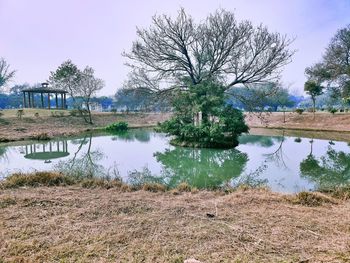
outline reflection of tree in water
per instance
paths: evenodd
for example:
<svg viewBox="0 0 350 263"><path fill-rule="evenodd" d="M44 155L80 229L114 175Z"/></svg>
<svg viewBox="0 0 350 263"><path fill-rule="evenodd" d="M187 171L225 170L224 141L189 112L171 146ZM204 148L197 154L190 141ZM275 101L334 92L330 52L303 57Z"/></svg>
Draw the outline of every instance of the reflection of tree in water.
<svg viewBox="0 0 350 263"><path fill-rule="evenodd" d="M114 140L118 140L127 142L136 141L134 140L141 142L146 142L150 141L150 136L151 132L147 130L137 129L130 129L132 130L117 132L111 133L115 136L111 139Z"/></svg>
<svg viewBox="0 0 350 263"><path fill-rule="evenodd" d="M276 142L280 142L283 141L284 138L281 136L268 136L254 135L244 134L246 135L241 135L239 138L239 143L242 144L250 144L257 145L263 147L269 147L273 146Z"/></svg>
<svg viewBox="0 0 350 263"><path fill-rule="evenodd" d="M245 173L241 176L237 178L235 178L232 182L232 186L235 187L242 185L253 187L253 188L258 187L266 186L268 183L268 179L264 179L260 178L260 174L264 172L267 168L267 165L265 164L261 164L256 170L249 173Z"/></svg>
<svg viewBox="0 0 350 263"><path fill-rule="evenodd" d="M57 170L69 176L72 176L80 178L85 177L90 178L96 176L102 176L106 175L106 170L103 166L97 163L104 157L102 152L98 150L91 151L92 141L92 134L88 134L90 135L85 135L85 137L74 142L75 144L79 145L77 150L74 154L72 158L67 161L61 161L55 166L55 170ZM86 151L82 151L85 145Z"/></svg>
<svg viewBox="0 0 350 263"><path fill-rule="evenodd" d="M285 140L284 134L284 130L283 132L283 135L280 140L280 143L275 151L271 153L265 154L263 155L265 156L267 161L273 162L279 167L287 168L286 164L284 160L284 156L285 156L283 152L283 144Z"/></svg>
<svg viewBox="0 0 350 263"><path fill-rule="evenodd" d="M0 146L0 159L5 157L6 155L7 149L8 148L4 146Z"/></svg>
<svg viewBox="0 0 350 263"><path fill-rule="evenodd" d="M311 153L300 164L300 168L301 176L310 179L315 182L318 183L319 187L327 187L338 186L350 183L350 154L340 151L338 152L329 146L326 154L318 159Z"/></svg>
<svg viewBox="0 0 350 263"><path fill-rule="evenodd" d="M155 154L157 161L161 163L164 167L162 174L164 178L168 183L169 187L174 187L182 182L186 182L193 186L200 188L214 188L220 186L241 175L248 160L247 154L242 153L235 149L227 150L201 149L185 148L178 147L172 150L168 150L163 153L159 152Z"/></svg>

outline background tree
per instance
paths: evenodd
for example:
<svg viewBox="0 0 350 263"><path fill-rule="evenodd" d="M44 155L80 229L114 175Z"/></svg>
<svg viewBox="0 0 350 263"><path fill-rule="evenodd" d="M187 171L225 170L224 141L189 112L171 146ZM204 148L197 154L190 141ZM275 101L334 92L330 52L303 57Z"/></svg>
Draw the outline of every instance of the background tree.
<svg viewBox="0 0 350 263"><path fill-rule="evenodd" d="M345 100L349 102L350 100L350 25L342 29L338 30L334 37L332 38L330 43L326 50L321 62L318 63L306 69L306 73L309 77L311 79L317 82L327 84L327 86L335 88L339 90L338 94Z"/></svg>
<svg viewBox="0 0 350 263"><path fill-rule="evenodd" d="M223 139L219 126L207 120L207 116L214 114L223 114L229 110L225 108L224 92L237 85L246 85L279 79L280 68L289 63L294 52L287 49L292 41L277 33L272 33L264 26L254 27L249 21L237 22L233 13L223 10L219 10L208 16L206 20L200 23L195 23L192 18L181 8L176 19L166 16L154 16L152 26L147 29L137 29L138 40L134 42L131 52L123 54L130 60L128 64L133 70L131 76L132 80L130 87L154 92L158 95L170 94L176 97L173 101L175 109L180 110L173 120L172 124L167 125L167 131L175 135L181 133L183 138L201 138L193 134L202 132L189 123L194 114L205 109L203 116L204 128L206 136L215 129L215 139L211 135L209 140ZM241 125L236 130L245 130L244 120L237 114L236 125ZM203 108L204 101L208 101L210 108ZM175 104L183 104L183 109ZM216 104L219 97L221 104ZM222 116L221 121L229 116Z"/></svg>
<svg viewBox="0 0 350 263"><path fill-rule="evenodd" d="M62 89L69 92L69 95L72 97L74 106L77 107L77 105L75 105L76 99L75 101L75 96L78 91L79 87L81 81L82 73L78 68L71 60L68 60L64 62L55 70L57 71L51 72L49 79L49 81L53 88Z"/></svg>
<svg viewBox="0 0 350 263"><path fill-rule="evenodd" d="M310 94L313 104L313 119L315 119L316 97L322 94L323 92L323 87L317 83L315 81L310 80L306 82L305 81L304 90L309 96Z"/></svg>
<svg viewBox="0 0 350 263"><path fill-rule="evenodd" d="M0 89L4 86L10 81L14 78L16 70L10 70L10 66L6 61L4 58L0 58Z"/></svg>
<svg viewBox="0 0 350 263"><path fill-rule="evenodd" d="M80 80L78 85L77 86L75 93L78 96L82 99L82 103L85 107L87 114L87 116L83 115L86 122L93 124L90 105L91 99L93 95L103 88L105 84L103 80L95 77L94 74L94 69L88 66L81 72L80 76Z"/></svg>
<svg viewBox="0 0 350 263"><path fill-rule="evenodd" d="M229 96L228 99L228 103L235 107L241 108L248 111L263 111L266 107L273 111L278 111L279 107L285 108L286 107L292 107L297 103L291 94L290 94L288 89L284 87L280 84L275 82L271 82L269 83L257 84L251 85L244 87L237 87L233 88L228 91Z"/></svg>

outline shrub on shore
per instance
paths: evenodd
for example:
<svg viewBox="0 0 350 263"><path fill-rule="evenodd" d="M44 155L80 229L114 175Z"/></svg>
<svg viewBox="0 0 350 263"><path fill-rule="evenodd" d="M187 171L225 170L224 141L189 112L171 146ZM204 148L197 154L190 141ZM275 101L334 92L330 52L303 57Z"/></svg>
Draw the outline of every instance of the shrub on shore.
<svg viewBox="0 0 350 263"><path fill-rule="evenodd" d="M304 109L303 109L297 108L299 109L295 109L295 112L299 114L300 116L304 111Z"/></svg>
<svg viewBox="0 0 350 263"><path fill-rule="evenodd" d="M334 108L330 108L329 107L328 112L334 115L338 110Z"/></svg>
<svg viewBox="0 0 350 263"><path fill-rule="evenodd" d="M127 123L123 121L119 121L121 122L116 122L107 126L106 129L108 131L114 132L127 131L128 129L128 123Z"/></svg>

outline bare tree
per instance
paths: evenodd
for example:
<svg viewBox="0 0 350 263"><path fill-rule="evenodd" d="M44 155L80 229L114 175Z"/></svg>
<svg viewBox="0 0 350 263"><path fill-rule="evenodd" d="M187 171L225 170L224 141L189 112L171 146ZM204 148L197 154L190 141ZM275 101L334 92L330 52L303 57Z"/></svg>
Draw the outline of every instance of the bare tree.
<svg viewBox="0 0 350 263"><path fill-rule="evenodd" d="M90 104L91 97L104 87L104 81L101 79L95 77L94 74L94 69L88 66L81 72L81 76L79 86L77 87L76 94L78 96L83 100L83 104L85 105L88 116L84 116L85 121L91 124L93 124L92 120Z"/></svg>
<svg viewBox="0 0 350 263"><path fill-rule="evenodd" d="M182 8L175 19L165 15L153 17L151 27L147 29L137 29L138 40L134 42L130 53L123 53L130 60L128 64L133 70L132 75L138 88L150 89L155 92L163 92L178 88L186 90L188 84L195 85L209 79L221 80L227 90L232 87L241 84L245 85L275 80L279 78L281 68L290 62L294 52L288 49L292 41L285 36L278 33L272 33L262 25L255 27L248 21L237 22L233 13L225 10L219 10L208 16L206 20L197 24Z"/></svg>
<svg viewBox="0 0 350 263"><path fill-rule="evenodd" d="M0 58L0 88L4 86L10 81L14 78L16 70L10 70L10 66L6 61L4 58Z"/></svg>

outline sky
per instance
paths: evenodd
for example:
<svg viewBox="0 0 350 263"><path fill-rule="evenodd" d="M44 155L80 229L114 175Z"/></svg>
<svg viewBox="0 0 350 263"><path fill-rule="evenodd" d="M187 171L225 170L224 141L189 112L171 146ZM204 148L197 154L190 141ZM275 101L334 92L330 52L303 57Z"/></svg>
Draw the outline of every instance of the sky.
<svg viewBox="0 0 350 263"><path fill-rule="evenodd" d="M81 69L88 65L94 68L96 76L103 79L106 85L99 95L113 95L126 79L127 73L131 70L124 64L127 60L121 55L123 51L130 51L133 42L136 38L136 27L145 28L150 26L152 16L156 14L165 14L176 16L178 10L182 7L197 21L205 19L207 15L220 7L234 12L238 21L246 19L252 21L254 25L264 24L272 31L285 34L290 38L295 38L291 48L297 50L292 62L284 68L282 81L294 94L302 94L303 86L306 79L304 72L305 68L320 60L330 40L338 29L350 24L350 0L190 0L129 0L125 1L117 0L0 0L0 23L1 27L0 48L0 54L17 72L11 85L26 83L32 84L39 83L47 80L51 71L55 70L63 61L70 59Z"/></svg>

